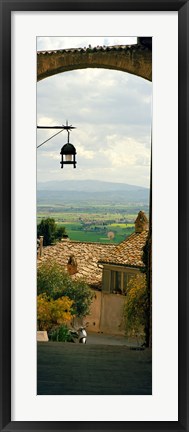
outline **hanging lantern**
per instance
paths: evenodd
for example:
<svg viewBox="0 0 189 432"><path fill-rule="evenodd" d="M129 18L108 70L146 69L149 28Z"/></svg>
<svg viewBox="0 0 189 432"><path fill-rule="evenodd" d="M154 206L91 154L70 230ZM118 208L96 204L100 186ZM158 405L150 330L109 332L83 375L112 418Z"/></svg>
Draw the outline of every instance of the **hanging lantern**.
<svg viewBox="0 0 189 432"><path fill-rule="evenodd" d="M60 152L61 156L61 160L60 165L61 163L61 168L63 168L63 165L66 164L72 164L74 169L75 167L76 169L76 162L77 164L75 157L76 159L76 150L74 146L69 142L69 136L70 132L68 130L68 142L62 147Z"/></svg>

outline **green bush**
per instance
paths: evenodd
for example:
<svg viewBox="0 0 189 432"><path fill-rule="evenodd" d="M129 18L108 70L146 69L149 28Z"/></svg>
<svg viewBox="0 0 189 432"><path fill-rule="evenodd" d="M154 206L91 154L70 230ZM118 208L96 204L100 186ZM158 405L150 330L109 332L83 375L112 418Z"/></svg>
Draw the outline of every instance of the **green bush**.
<svg viewBox="0 0 189 432"><path fill-rule="evenodd" d="M61 326L55 329L49 333L49 340L53 341L62 342L71 342L71 338L70 334L69 329L66 325L61 325Z"/></svg>
<svg viewBox="0 0 189 432"><path fill-rule="evenodd" d="M71 311L72 315L79 317L83 317L87 315L90 311L90 307L92 300L93 296L93 292L85 281L80 279L78 280L73 280L65 271L63 267L55 262L47 262L40 265L38 269L37 276L37 294L39 295L45 293L50 298L56 300L61 297L66 296L73 301L73 306L72 304Z"/></svg>

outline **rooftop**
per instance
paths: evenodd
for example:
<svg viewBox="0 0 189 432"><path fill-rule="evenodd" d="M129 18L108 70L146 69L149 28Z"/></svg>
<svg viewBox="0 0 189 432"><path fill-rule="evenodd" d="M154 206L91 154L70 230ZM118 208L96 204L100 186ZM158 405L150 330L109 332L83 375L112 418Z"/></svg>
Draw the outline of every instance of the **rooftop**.
<svg viewBox="0 0 189 432"><path fill-rule="evenodd" d="M108 264L140 268L144 267L143 259L143 248L146 242L148 234L148 220L143 212L140 211L135 222L135 232L128 237L118 245L112 244L88 243L76 241L64 240L57 243L56 245L44 247L42 256L38 260L38 265L44 262L56 261L57 263L61 265L71 274L73 279L83 278L87 283L93 287L100 287L102 282L102 267L98 265Z"/></svg>
<svg viewBox="0 0 189 432"><path fill-rule="evenodd" d="M38 260L38 264L48 261L55 261L60 264L66 269L68 261L71 255L73 255L77 262L77 272L71 277L74 279L82 278L86 280L87 283L93 286L97 286L101 284L102 276L102 269L99 268L97 264L100 259L101 255L108 255L113 252L116 246L112 244L88 243L73 241L66 240L60 242L53 246L48 246L43 248L43 256Z"/></svg>
<svg viewBox="0 0 189 432"><path fill-rule="evenodd" d="M112 250L108 251L108 254L100 257L99 263L104 264L112 264L128 266L133 267L145 267L142 259L143 253L143 248L147 240L148 230L146 230L139 233L133 233L125 240L118 245Z"/></svg>

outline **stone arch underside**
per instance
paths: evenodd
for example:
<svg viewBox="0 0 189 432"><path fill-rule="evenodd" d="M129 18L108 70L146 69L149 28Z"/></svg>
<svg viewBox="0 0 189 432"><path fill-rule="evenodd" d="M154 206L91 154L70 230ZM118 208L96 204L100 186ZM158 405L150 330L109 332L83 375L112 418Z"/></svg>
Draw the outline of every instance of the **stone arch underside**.
<svg viewBox="0 0 189 432"><path fill-rule="evenodd" d="M143 78L152 82L152 50L140 44L135 45L129 46L99 47L91 48L70 49L51 51L39 51L37 54L37 81L38 81L56 74L68 71L87 68L99 68L112 69L130 73Z"/></svg>

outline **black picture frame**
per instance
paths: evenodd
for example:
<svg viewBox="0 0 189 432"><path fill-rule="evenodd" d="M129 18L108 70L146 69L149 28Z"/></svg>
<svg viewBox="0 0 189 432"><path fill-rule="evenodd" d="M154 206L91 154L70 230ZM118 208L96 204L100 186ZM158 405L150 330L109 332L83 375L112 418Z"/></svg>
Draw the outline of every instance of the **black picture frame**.
<svg viewBox="0 0 189 432"><path fill-rule="evenodd" d="M1 277L0 296L0 410L0 431L47 431L106 430L111 431L122 430L129 431L133 430L138 431L142 430L157 431L189 431L189 366L188 319L189 301L188 288L189 268L188 264L189 234L188 224L189 214L188 208L189 204L188 195L189 183L187 171L189 167L189 67L189 0L183 0L106 0L87 1L81 0L58 1L48 0L19 1L0 0L0 56L0 108L1 132L0 149L0 171L1 175L0 188L0 273ZM128 422L73 422L21 421L11 422L11 11L54 11L58 10L64 11L68 10L83 11L178 11L179 37L179 56L178 60L179 72L179 95L178 99L179 107L179 156L178 160L179 180L179 301L178 305L179 325L179 391L178 395L179 407L179 417L177 422L161 421L147 422L138 421ZM172 43L168 39L167 43Z"/></svg>

